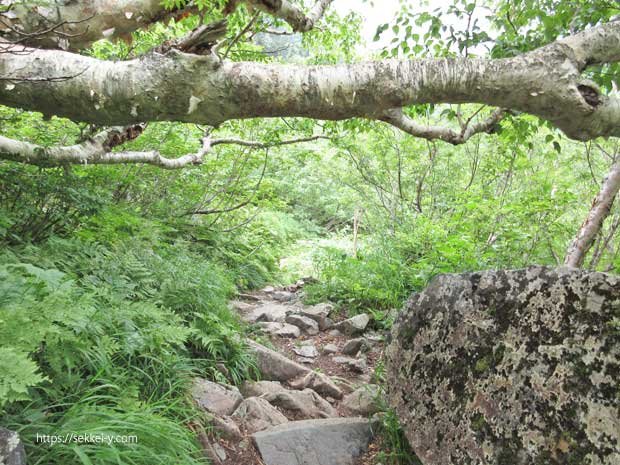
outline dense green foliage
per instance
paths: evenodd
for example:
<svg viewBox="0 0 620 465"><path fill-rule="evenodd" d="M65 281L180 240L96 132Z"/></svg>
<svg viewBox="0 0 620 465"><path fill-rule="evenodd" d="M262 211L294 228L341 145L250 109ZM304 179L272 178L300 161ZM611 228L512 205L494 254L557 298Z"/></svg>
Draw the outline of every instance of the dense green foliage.
<svg viewBox="0 0 620 465"><path fill-rule="evenodd" d="M417 140L379 123L366 121L320 122L290 118L228 122L216 129L178 123L150 123L141 137L125 145L129 150L157 150L170 158L195 151L205 130L217 137L232 136L274 144L269 150L227 145L217 146L200 166L171 172L148 166L84 166L42 169L0 161L0 424L19 431L26 444L30 464L189 464L205 462L193 431L207 424L186 397L188 382L194 374L235 383L257 375L243 343L246 330L226 305L237 291L314 274L319 282L305 288L307 302L332 300L343 313L370 312L378 329L389 329L396 308L438 273L559 263L619 149L616 141L571 142L535 118L512 114L489 134L478 135L463 146ZM439 13L403 6L392 24L380 27L376 37L387 43L378 53L383 56L474 55L488 48L492 56L508 56L551 41L570 28L579 29L609 18L616 10L606 2L523 2L513 11L513 2L498 2L495 17L471 2L456 0ZM359 16L341 17L332 11L323 26L300 37L259 34L253 39L229 40L229 60L288 61L315 64L360 60ZM1 134L46 145L79 143L100 128L0 107ZM201 21L194 16L134 33L133 44L98 42L88 53L113 60L138 56L164 40L183 35ZM620 222L620 209L616 204L585 266L617 273L620 269L620 241L613 235ZM423 105L406 110L422 124L443 124L457 128L458 120L485 116L487 107ZM36 435L76 432L139 436L137 443L102 447L91 444L43 444ZM387 463L416 464L392 413L384 418ZM229 18L229 39L236 38L255 14L240 6ZM205 22L220 18L223 2L199 2ZM332 139L278 147L277 142L320 133ZM614 68L591 70L601 87L612 87ZM254 19L257 32L283 24L262 14ZM359 218L358 241L353 245L353 217ZM486 18L489 27L462 18ZM468 30L455 30L454 17ZM279 260L287 255L289 264L280 269Z"/></svg>

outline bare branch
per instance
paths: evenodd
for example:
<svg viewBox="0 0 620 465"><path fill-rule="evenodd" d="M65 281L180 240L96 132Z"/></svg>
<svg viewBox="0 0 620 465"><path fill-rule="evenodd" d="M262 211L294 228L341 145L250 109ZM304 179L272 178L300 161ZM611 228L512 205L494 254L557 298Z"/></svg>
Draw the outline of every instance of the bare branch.
<svg viewBox="0 0 620 465"><path fill-rule="evenodd" d="M609 213L611 207L617 194L620 189L620 163L614 163L605 179L603 181L600 191L594 199L590 210L585 220L581 226L575 238L569 247L564 261L565 265L573 267L581 267L586 255L593 243L603 224Z"/></svg>
<svg viewBox="0 0 620 465"><path fill-rule="evenodd" d="M333 0L317 0L314 6L307 15L296 5L287 0L229 0L224 12L226 14L230 14L240 3L246 3L250 8L257 9L287 22L295 32L306 32L312 29L321 18Z"/></svg>
<svg viewBox="0 0 620 465"><path fill-rule="evenodd" d="M269 148L277 146L288 145L312 141L320 139L329 139L329 137L320 135L313 136L282 141L266 142L251 141L234 138L225 138L213 139L210 146L214 146L224 144L232 144L256 148Z"/></svg>
<svg viewBox="0 0 620 465"><path fill-rule="evenodd" d="M163 157L158 151L135 152L131 151L111 152L110 149L136 137L142 132L142 127L138 125L126 127L114 127L101 132L82 143L70 146L46 147L0 136L0 158L43 167L52 167L76 164L134 164L141 163L154 165L166 169L179 169L187 166L200 164L204 155L210 151L210 138L203 138L201 149L197 152L172 159Z"/></svg>
<svg viewBox="0 0 620 465"><path fill-rule="evenodd" d="M482 121L472 124L470 119L465 123L463 123L460 133L448 127L436 126L428 126L420 125L403 113L401 108L386 111L381 119L390 124L413 136L431 140L439 139L454 145L462 144L469 140L473 135L484 132L491 132L506 114L506 110L500 109L495 110L490 116Z"/></svg>

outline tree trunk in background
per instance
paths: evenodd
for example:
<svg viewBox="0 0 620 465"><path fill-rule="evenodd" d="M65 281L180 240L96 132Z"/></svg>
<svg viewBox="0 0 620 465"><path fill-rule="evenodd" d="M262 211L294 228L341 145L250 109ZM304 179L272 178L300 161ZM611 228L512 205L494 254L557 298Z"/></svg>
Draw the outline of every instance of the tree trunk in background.
<svg viewBox="0 0 620 465"><path fill-rule="evenodd" d="M359 222L360 222L362 211L360 208L356 208L354 213L353 224L353 257L357 259L357 251Z"/></svg>
<svg viewBox="0 0 620 465"><path fill-rule="evenodd" d="M620 163L616 163L612 165L609 173L603 181L601 189L594 199L590 210L584 222L581 226L575 238L569 247L564 261L565 265L578 268L582 266L586 255L591 247L605 220L609 214L611 207L617 194L620 189Z"/></svg>

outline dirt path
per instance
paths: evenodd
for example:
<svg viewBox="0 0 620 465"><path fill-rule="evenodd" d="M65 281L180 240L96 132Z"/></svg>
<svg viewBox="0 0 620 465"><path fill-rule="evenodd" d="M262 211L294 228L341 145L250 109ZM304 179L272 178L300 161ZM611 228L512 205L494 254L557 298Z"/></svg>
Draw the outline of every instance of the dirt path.
<svg viewBox="0 0 620 465"><path fill-rule="evenodd" d="M327 303L308 307L302 303L303 291L303 281L296 285L283 288L268 287L260 291L240 295L231 305L255 330L258 339L287 358L317 373L327 375L342 390L343 398L339 399L321 394L332 407L329 417L368 417L373 413L366 407L352 403L350 394L373 386L375 368L381 357L384 345L384 338L367 327L363 320L355 329ZM253 431L240 424L243 439L233 441L220 439L212 445L219 449L218 460L221 465L264 465L251 439ZM299 410L289 410L276 403L276 408L290 421L319 418L305 415ZM350 463L360 464L369 463L367 454ZM287 390L300 389L284 381L280 385ZM313 325L307 319L312 320L317 324Z"/></svg>

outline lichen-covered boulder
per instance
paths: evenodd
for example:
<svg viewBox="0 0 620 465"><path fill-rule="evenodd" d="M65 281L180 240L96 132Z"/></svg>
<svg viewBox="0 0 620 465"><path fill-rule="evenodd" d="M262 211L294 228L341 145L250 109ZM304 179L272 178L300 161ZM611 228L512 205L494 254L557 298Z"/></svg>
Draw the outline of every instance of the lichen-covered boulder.
<svg viewBox="0 0 620 465"><path fill-rule="evenodd" d="M532 465L563 464L620 465L620 276L565 268L532 267L524 269L437 276L423 293L412 296L393 327L387 353L387 386L390 404L396 409L413 449L425 465Z"/></svg>

